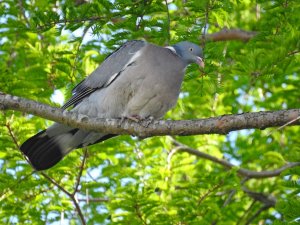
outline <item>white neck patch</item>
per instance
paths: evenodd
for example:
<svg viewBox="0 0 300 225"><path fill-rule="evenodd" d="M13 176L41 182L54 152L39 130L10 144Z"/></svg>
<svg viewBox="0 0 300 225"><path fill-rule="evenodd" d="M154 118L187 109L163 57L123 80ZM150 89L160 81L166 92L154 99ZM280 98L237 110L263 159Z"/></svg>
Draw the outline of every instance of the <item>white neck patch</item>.
<svg viewBox="0 0 300 225"><path fill-rule="evenodd" d="M173 53L177 54L175 48L171 46L167 46L164 48L170 49Z"/></svg>

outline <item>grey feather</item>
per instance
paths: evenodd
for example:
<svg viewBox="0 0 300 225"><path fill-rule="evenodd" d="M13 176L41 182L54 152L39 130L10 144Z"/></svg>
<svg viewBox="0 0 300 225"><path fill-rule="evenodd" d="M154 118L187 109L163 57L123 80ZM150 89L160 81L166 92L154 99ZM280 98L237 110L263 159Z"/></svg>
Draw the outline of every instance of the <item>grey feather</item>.
<svg viewBox="0 0 300 225"><path fill-rule="evenodd" d="M78 84L73 90L73 97L62 107L65 109L73 105L72 111L92 117L105 118L131 118L133 117L143 119L150 117L156 119L161 117L171 108L176 104L179 94L185 71L186 66L192 63L197 63L201 66L204 66L202 49L198 46L189 42L181 42L175 45L165 48L161 47L142 41L131 41L126 43L106 58L104 62L89 76L83 81ZM51 127L27 140L21 147L22 152L26 155L34 167L39 170L50 168L58 162L67 154L72 150L81 147L88 146L115 136L116 135L83 131L78 129L55 123Z"/></svg>
<svg viewBox="0 0 300 225"><path fill-rule="evenodd" d="M135 41L130 41L126 43L109 55L101 65L84 80L77 85L72 91L73 96L71 98L62 108L65 109L73 105L78 104L81 100L95 91L100 88L103 88L109 85L120 73L127 66L134 55L134 54L147 44L143 41L133 40Z"/></svg>

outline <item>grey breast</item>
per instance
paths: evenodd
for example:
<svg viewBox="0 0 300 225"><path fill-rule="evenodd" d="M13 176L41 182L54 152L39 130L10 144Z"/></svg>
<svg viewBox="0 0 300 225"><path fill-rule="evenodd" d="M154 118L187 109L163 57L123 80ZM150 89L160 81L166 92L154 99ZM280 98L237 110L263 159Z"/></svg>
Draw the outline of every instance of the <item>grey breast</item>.
<svg viewBox="0 0 300 225"><path fill-rule="evenodd" d="M152 44L148 44L137 52L133 62L110 85L95 92L88 97L87 101L81 103L79 109L74 108L81 113L91 116L95 116L105 118L116 118L136 115L142 118L146 118L150 116L157 118L161 117L172 107L176 104L184 74L185 65L180 58L170 50Z"/></svg>

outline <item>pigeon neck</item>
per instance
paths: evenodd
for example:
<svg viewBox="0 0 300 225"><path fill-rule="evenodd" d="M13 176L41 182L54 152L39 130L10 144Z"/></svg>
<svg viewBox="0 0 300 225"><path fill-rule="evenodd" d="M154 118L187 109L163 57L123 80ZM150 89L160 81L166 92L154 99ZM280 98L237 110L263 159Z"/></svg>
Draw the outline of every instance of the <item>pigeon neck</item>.
<svg viewBox="0 0 300 225"><path fill-rule="evenodd" d="M179 53L181 53L179 49L177 48L175 47L177 46L166 46L165 48L169 49L172 53L176 55L182 59L183 59L182 55ZM188 63L187 64L184 60L182 61L186 63L186 67Z"/></svg>

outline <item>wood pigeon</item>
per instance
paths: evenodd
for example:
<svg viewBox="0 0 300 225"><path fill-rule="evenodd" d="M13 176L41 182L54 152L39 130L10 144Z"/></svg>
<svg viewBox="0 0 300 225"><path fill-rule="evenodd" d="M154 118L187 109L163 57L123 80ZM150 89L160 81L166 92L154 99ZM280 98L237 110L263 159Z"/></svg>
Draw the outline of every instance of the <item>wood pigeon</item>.
<svg viewBox="0 0 300 225"><path fill-rule="evenodd" d="M186 41L178 43L172 46L162 47L139 40L134 40L127 42L108 56L102 64L84 80L79 83L72 91L72 96L62 108L66 109L72 106L72 111L92 117L105 118L127 118L135 120L140 120L150 118L156 119L162 117L171 108L176 104L178 98L186 67L191 63L195 63L204 68L203 55L202 49L198 45ZM67 126L59 123L55 123L47 129L40 132L30 138L22 144L21 149L32 165L37 170L44 170L53 166L72 150L101 142L115 136L114 134L110 134L90 132Z"/></svg>

